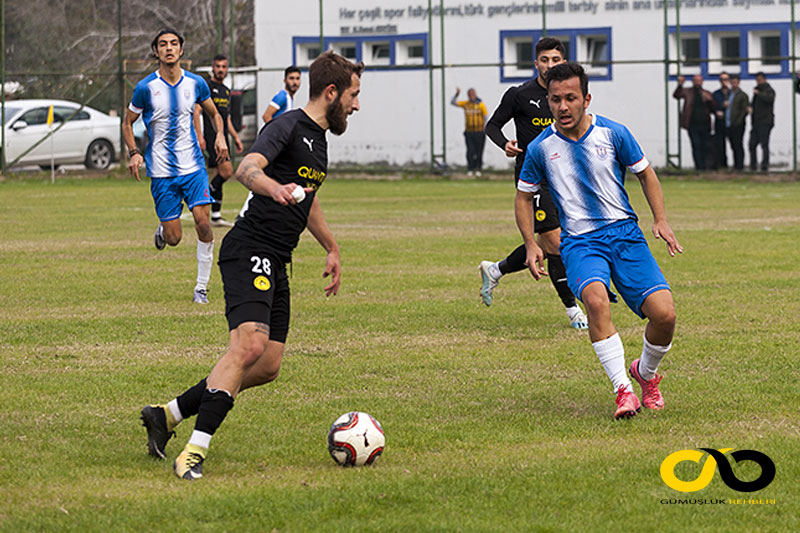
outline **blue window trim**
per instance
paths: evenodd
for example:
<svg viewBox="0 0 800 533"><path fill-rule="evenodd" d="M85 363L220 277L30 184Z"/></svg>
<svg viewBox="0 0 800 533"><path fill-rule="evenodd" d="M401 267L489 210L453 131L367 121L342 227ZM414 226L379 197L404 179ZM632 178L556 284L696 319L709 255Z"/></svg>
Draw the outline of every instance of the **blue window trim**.
<svg viewBox="0 0 800 533"><path fill-rule="evenodd" d="M613 56L612 49L612 27L591 27L587 28L559 28L547 29L547 36L568 37L570 55L567 59L575 62L578 48L578 37L592 35L604 35L607 39L607 55L606 60L610 61ZM500 83L527 81L531 77L506 75L505 70L504 43L508 38L530 37L534 47L543 34L543 30L501 30L499 36L500 64ZM606 73L601 75L593 74L589 75L590 80L601 81L609 81L613 79L613 73L612 64L607 64Z"/></svg>
<svg viewBox="0 0 800 533"><path fill-rule="evenodd" d="M709 38L709 34L722 32L739 33L740 57L746 58L750 56L748 34L752 32L773 31L779 31L780 39L780 55L786 58L789 54L789 45L791 38L791 23L777 22L779 23L729 24L699 25L681 25L681 34L688 33L699 34L700 42L700 54L701 58L709 59ZM792 78L789 59L782 59L780 63L780 72L767 72L767 76L771 78ZM741 80L749 80L755 77L756 71L750 73L749 61L744 60L739 63L739 75ZM700 74L705 78L718 75L709 71L709 64L707 61L700 64ZM676 33L676 26L669 26L669 33L672 38ZM677 75L670 74L670 80L677 80ZM713 58L713 61L719 61L720 58ZM723 65L722 70L726 69Z"/></svg>
<svg viewBox="0 0 800 533"><path fill-rule="evenodd" d="M356 47L356 61L363 61L363 53L364 45L373 42L383 42L389 45L390 56L388 65L380 65L382 70L397 70L424 69L428 68L429 58L428 33L414 33L410 34L365 35L327 36L323 38L324 47L327 51L331 45L341 43L354 43ZM421 41L423 46L423 62L418 64L398 65L396 49L398 43L403 41ZM298 45L320 43L319 36L293 36L292 41L292 64L297 65ZM308 66L302 66L300 70L307 70Z"/></svg>

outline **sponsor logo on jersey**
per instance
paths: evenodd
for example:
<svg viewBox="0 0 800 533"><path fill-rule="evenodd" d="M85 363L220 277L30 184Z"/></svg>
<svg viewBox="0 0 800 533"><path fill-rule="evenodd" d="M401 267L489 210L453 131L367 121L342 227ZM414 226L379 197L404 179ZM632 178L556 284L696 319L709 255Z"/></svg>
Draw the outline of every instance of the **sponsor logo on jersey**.
<svg viewBox="0 0 800 533"><path fill-rule="evenodd" d="M269 280L266 276L260 275L254 279L253 283L256 289L261 291L265 291L269 290L270 286Z"/></svg>
<svg viewBox="0 0 800 533"><path fill-rule="evenodd" d="M189 90L184 90L183 95L184 93L184 97L188 99L190 97L191 93Z"/></svg>
<svg viewBox="0 0 800 533"><path fill-rule="evenodd" d="M552 161L560 158L560 154L558 152L554 152L554 153L550 155L549 159Z"/></svg>
<svg viewBox="0 0 800 533"><path fill-rule="evenodd" d="M599 159L601 160L605 160L608 156L608 148L603 146L599 146L597 147L596 148L596 153Z"/></svg>
<svg viewBox="0 0 800 533"><path fill-rule="evenodd" d="M533 105L535 105L539 110L540 108L541 99L537 100L534 100L532 99L528 102Z"/></svg>
<svg viewBox="0 0 800 533"><path fill-rule="evenodd" d="M546 218L546 214L544 210L538 209L535 213L535 215L536 221L541 222Z"/></svg>
<svg viewBox="0 0 800 533"><path fill-rule="evenodd" d="M313 152L313 144L314 140L313 139L309 139L305 137L303 137L303 141L308 147L310 152Z"/></svg>
<svg viewBox="0 0 800 533"><path fill-rule="evenodd" d="M297 171L298 176L307 180L307 181L305 186L313 188L316 191L322 184L326 177L326 173L307 166L301 166Z"/></svg>
<svg viewBox="0 0 800 533"><path fill-rule="evenodd" d="M554 118L546 118L534 117L531 121L532 125L545 127L550 125L554 122Z"/></svg>

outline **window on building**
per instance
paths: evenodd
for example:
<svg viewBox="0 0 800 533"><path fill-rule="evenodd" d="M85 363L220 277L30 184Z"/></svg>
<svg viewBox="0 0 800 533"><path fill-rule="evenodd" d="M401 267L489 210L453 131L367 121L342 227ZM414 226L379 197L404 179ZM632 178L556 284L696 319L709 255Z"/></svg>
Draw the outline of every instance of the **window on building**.
<svg viewBox="0 0 800 533"><path fill-rule="evenodd" d="M371 56L373 60L382 59L390 59L390 48L388 43L377 43L371 45Z"/></svg>
<svg viewBox="0 0 800 533"><path fill-rule="evenodd" d="M312 43L302 43L297 46L297 52L296 57L298 66L309 66L320 54L320 43L317 41Z"/></svg>
<svg viewBox="0 0 800 533"><path fill-rule="evenodd" d="M700 66L701 62L700 43L700 38L695 36L691 37L681 37L681 47L680 51L683 67L695 67Z"/></svg>
<svg viewBox="0 0 800 533"><path fill-rule="evenodd" d="M334 51L340 55L351 61L355 61L357 58L357 47L355 43L336 43L333 47Z"/></svg>
<svg viewBox="0 0 800 533"><path fill-rule="evenodd" d="M397 64L425 64L425 49L423 41L414 40L412 41L398 41L397 45L396 54L397 54L396 61Z"/></svg>
<svg viewBox="0 0 800 533"><path fill-rule="evenodd" d="M605 37L600 37L590 36L585 39L586 47L586 58L589 64L593 67L604 67L608 59L608 43Z"/></svg>
<svg viewBox="0 0 800 533"><path fill-rule="evenodd" d="M761 58L762 65L780 65L780 35L771 35L769 36L763 36L760 38Z"/></svg>
<svg viewBox="0 0 800 533"><path fill-rule="evenodd" d="M720 38L720 56L722 60L722 65L739 65L741 60L740 55L740 40L739 36L724 36Z"/></svg>
<svg viewBox="0 0 800 533"><path fill-rule="evenodd" d="M515 56L514 63L516 63L516 68L520 70L529 70L533 69L534 51L532 40L525 40L521 41L518 41L514 43Z"/></svg>

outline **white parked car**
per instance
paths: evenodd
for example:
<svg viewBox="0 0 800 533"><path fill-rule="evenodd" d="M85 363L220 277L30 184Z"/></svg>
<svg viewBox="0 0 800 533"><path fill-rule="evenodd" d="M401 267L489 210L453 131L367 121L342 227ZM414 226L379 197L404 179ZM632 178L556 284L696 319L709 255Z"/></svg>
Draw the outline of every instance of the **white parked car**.
<svg viewBox="0 0 800 533"><path fill-rule="evenodd" d="M6 163L10 164L21 154L38 141L47 135L50 129L47 124L49 106L54 105L54 114L53 129L69 119L53 136L51 146L51 139L46 140L18 161L14 165L38 165L44 168L50 168L52 147L55 165L83 163L90 169L104 169L117 159L120 152L120 119L108 115L90 107L85 107L79 111L80 104L63 100L29 99L7 101L5 108L5 139Z"/></svg>

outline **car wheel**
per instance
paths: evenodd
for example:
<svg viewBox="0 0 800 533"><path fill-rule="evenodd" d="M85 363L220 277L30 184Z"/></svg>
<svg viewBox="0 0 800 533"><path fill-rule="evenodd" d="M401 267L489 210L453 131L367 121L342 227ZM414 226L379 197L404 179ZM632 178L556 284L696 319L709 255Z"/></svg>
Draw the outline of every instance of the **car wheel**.
<svg viewBox="0 0 800 533"><path fill-rule="evenodd" d="M107 141L99 139L92 142L87 151L85 163L86 167L92 169L107 169L110 165L113 159L113 149L110 143Z"/></svg>

